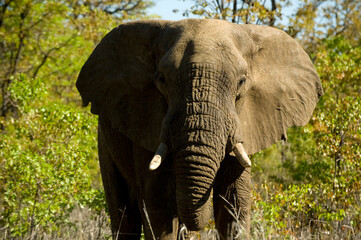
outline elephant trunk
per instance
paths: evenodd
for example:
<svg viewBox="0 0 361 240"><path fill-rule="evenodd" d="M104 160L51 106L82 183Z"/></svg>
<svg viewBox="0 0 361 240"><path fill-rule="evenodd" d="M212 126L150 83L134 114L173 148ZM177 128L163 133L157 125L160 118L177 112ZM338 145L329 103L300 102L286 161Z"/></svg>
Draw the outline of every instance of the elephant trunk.
<svg viewBox="0 0 361 240"><path fill-rule="evenodd" d="M226 90L227 88L227 82L224 75L220 72L203 65L193 64L190 70L185 72L185 78L180 78L179 85L184 86L181 91L184 95L180 98L184 101L177 103L182 106L174 109L185 109L182 111L178 111L170 124L172 129L170 133L171 137L172 147L175 159L176 195L179 216L181 221L186 225L189 230L200 230L207 224L211 214L211 209L210 198L215 177L225 153L232 123L229 112L226 107L230 102L227 98Z"/></svg>
<svg viewBox="0 0 361 240"><path fill-rule="evenodd" d="M210 198L212 191L211 191L216 171L212 168L207 166L200 166L196 163L192 164L187 163L187 167L182 164L190 161L195 162L199 160L192 156L187 156L178 161L180 163L176 165L176 196L179 216L181 220L181 222L185 224L189 230L196 231L204 228L211 216L211 209ZM192 177L188 176L191 172Z"/></svg>
<svg viewBox="0 0 361 240"><path fill-rule="evenodd" d="M220 165L221 160L224 156L226 143L226 138L221 137L215 132L204 130L190 130L186 135L188 139L185 139L176 150L175 159L176 193L178 211L181 221L186 224L188 230L200 230L206 225L211 216L211 209L210 198L215 177ZM209 116L198 116L201 118L206 118Z"/></svg>

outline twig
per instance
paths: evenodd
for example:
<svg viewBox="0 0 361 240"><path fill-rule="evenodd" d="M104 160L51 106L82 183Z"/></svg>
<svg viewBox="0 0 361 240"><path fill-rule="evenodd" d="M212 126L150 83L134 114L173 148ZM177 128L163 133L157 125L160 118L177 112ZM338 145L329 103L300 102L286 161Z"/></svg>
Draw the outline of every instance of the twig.
<svg viewBox="0 0 361 240"><path fill-rule="evenodd" d="M120 230L124 216L125 216L126 206L124 206L124 208L122 212L122 216L119 224L118 230L116 234L116 238L117 240L120 233L121 235Z"/></svg>
<svg viewBox="0 0 361 240"><path fill-rule="evenodd" d="M38 182L34 198L34 203L32 211L31 219L30 228L30 239L32 238L32 234L35 227L36 227L35 222L35 211L37 200L37 198L39 190L39 185L40 185Z"/></svg>
<svg viewBox="0 0 361 240"><path fill-rule="evenodd" d="M232 226L232 236L233 234L233 229L235 230L236 234L237 235L233 236L233 239L235 239L239 238L244 231L244 227L242 225L242 221L241 223L239 219L241 214L241 208L237 209L239 210L237 212L236 199L233 200L235 200L235 204L234 205L229 202L226 198L220 195L219 195L232 209L232 210L230 209L226 206L224 206L229 213L236 221L235 225L233 221ZM235 195L234 198L236 198Z"/></svg>
<svg viewBox="0 0 361 240"><path fill-rule="evenodd" d="M33 74L32 78L36 78L37 75L40 69L45 63L46 61L50 56L53 51L57 51L69 44L69 43L76 35L77 34L73 34L70 38L65 41L57 46L50 49L46 52L46 53L42 51L38 40L37 44L40 50L44 55L41 62L36 68Z"/></svg>
<svg viewBox="0 0 361 240"><path fill-rule="evenodd" d="M55 196L50 203L45 211L45 212L48 211L53 203L57 197L58 196ZM43 214L43 215L38 221L35 225L36 226L42 221L46 214L46 213Z"/></svg>
<svg viewBox="0 0 361 240"><path fill-rule="evenodd" d="M354 229L352 226L344 225L340 226L343 227L351 229L353 236L355 234Z"/></svg>
<svg viewBox="0 0 361 240"><path fill-rule="evenodd" d="M178 240L182 240L186 239L187 233L188 235L188 230L185 224L182 224L179 230L178 236Z"/></svg>
<svg viewBox="0 0 361 240"><path fill-rule="evenodd" d="M147 212L146 207L144 200L143 201L143 210L145 214L147 220L152 234L153 240L156 240L153 230L151 226L150 220Z"/></svg>

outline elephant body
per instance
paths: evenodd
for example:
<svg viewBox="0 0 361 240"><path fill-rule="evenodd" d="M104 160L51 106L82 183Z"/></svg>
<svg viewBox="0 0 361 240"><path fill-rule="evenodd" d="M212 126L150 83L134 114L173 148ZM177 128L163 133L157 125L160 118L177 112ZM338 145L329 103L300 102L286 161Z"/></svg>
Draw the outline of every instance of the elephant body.
<svg viewBox="0 0 361 240"><path fill-rule="evenodd" d="M176 239L180 225L185 226L191 236L192 232L202 229L208 222L212 212L212 198L216 226L222 239L248 238L250 226L251 186L249 160L246 153L253 154L286 137L286 128L293 126L301 126L307 123L322 92L319 78L308 56L296 41L280 30L268 27L251 25L237 25L219 20L188 19L180 21L138 21L121 25L106 35L93 52L83 67L78 78L77 87L86 106L91 101L91 111L99 116L99 158L103 182L110 214L113 238L126 239L139 239L142 225L147 239ZM162 162L154 172L147 167L155 161Z"/></svg>

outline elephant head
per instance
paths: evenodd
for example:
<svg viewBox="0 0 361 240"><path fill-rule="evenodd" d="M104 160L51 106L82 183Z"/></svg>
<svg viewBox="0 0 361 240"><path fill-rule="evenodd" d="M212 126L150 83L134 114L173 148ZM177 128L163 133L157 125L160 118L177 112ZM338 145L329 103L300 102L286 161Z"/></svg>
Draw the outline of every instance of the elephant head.
<svg viewBox="0 0 361 240"><path fill-rule="evenodd" d="M189 19L175 22L167 21L137 21L121 25L106 35L95 49L83 67L77 81L77 87L86 106L90 101L92 113L105 116L110 120L113 126L130 139L147 149L158 153L168 151L170 157L165 160L174 161L178 213L182 222L191 230L198 230L206 224L210 214L210 197L215 176L226 154L231 154L233 150L246 160L245 152L252 154L270 146L280 139L286 139L286 128L293 126L301 126L307 123L319 98L322 94L322 88L314 67L308 56L296 41L282 31L270 27L251 25L239 25L219 20Z"/></svg>

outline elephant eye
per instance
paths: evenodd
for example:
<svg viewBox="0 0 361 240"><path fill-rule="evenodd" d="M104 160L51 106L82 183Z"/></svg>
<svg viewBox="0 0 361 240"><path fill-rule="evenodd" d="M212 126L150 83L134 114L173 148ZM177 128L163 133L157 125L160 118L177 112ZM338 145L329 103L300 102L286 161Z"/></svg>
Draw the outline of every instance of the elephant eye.
<svg viewBox="0 0 361 240"><path fill-rule="evenodd" d="M156 76L156 81L160 83L165 84L165 79L163 74L159 72L158 72Z"/></svg>
<svg viewBox="0 0 361 240"><path fill-rule="evenodd" d="M238 100L244 95L245 91L245 84L247 77L246 73L245 75L242 75L238 81L237 88L236 102Z"/></svg>
<svg viewBox="0 0 361 240"><path fill-rule="evenodd" d="M155 76L155 84L159 91L164 95L166 94L166 83L165 78L163 73L159 72L157 72Z"/></svg>
<svg viewBox="0 0 361 240"><path fill-rule="evenodd" d="M159 72L156 72L154 76L154 80L153 80L155 85L158 87L160 85L164 85L165 83L165 79L163 73Z"/></svg>
<svg viewBox="0 0 361 240"><path fill-rule="evenodd" d="M244 75L239 79L238 83L238 87L240 87L245 83L246 79L246 75Z"/></svg>

